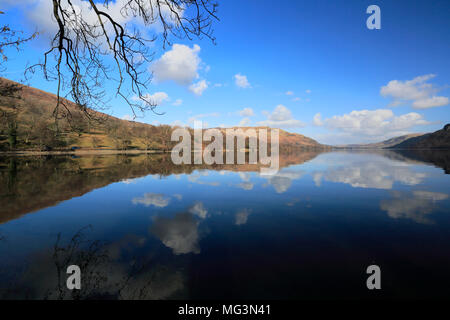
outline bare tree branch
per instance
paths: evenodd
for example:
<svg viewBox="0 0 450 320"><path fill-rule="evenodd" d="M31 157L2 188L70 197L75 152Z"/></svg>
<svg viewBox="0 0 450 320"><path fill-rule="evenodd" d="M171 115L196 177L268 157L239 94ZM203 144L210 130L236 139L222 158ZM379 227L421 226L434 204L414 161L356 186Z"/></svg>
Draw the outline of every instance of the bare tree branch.
<svg viewBox="0 0 450 320"><path fill-rule="evenodd" d="M8 60L5 50L8 48L13 48L19 51L22 44L31 40L35 38L39 33L35 32L31 35L26 37L22 37L22 31L13 30L7 25L0 26L0 73L4 68L2 65ZM2 15L5 13L2 11L0 13Z"/></svg>
<svg viewBox="0 0 450 320"><path fill-rule="evenodd" d="M156 103L148 98L144 92L151 80L151 74L147 69L148 64L152 62L155 52L150 49L150 43L158 41L158 33L151 36L142 35L138 24L145 27L157 24L161 27L162 44L164 48L171 43L172 38L181 38L206 37L215 43L212 33L212 22L217 19L217 3L210 0L126 0L120 9L121 17L132 22L124 23L110 11L110 6L116 2L109 0L105 0L101 3L93 0L83 0L89 3L89 12L81 10L70 0L51 0L53 5L52 18L57 22L57 32L52 39L50 49L44 53L43 61L28 68L26 74L41 70L46 80L57 80L57 104L54 110L55 119L70 116L70 112L62 97L70 97L82 111L91 116L90 110L100 110L106 107L106 84L114 81L117 95L131 107L134 117L148 110L155 112Z"/></svg>

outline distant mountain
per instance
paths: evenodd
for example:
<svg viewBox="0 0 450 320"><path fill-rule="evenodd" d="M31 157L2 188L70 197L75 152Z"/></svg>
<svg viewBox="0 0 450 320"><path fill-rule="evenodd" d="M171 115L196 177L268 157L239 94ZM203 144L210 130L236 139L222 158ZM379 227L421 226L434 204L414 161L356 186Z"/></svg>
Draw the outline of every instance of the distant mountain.
<svg viewBox="0 0 450 320"><path fill-rule="evenodd" d="M400 143L391 146L391 148L400 149L450 149L450 124L446 124L444 128L435 132L422 135L415 137L410 138Z"/></svg>
<svg viewBox="0 0 450 320"><path fill-rule="evenodd" d="M380 149L389 148L399 144L409 139L417 137L424 135L423 133L412 133L414 134L410 134L396 137L380 142L367 144L351 144L347 145L337 146L338 148L355 149Z"/></svg>
<svg viewBox="0 0 450 320"><path fill-rule="evenodd" d="M56 96L38 89L23 85L0 77L0 151L40 151L44 150L61 151L73 149L82 150L142 150L169 151L177 142L171 142L171 134L174 127L167 125L156 126L135 121L124 120L99 112L88 110L91 118L86 117L84 113L72 102L64 99L63 115L56 124L52 113L56 105ZM280 130L280 150L286 152L302 149L326 149L331 147L322 145L316 141L300 134ZM264 127L254 128L258 130ZM250 128L245 126L244 130Z"/></svg>
<svg viewBox="0 0 450 320"><path fill-rule="evenodd" d="M313 139L297 133L293 133L280 129L279 132L279 143L281 151L287 151L301 149L331 149L331 146L322 145ZM231 127L229 128L215 128L220 130L225 138L225 131L228 129L232 129L236 130L241 129L245 132L249 129L255 129L256 132L260 129L267 129L268 140L270 140L270 132L268 127Z"/></svg>

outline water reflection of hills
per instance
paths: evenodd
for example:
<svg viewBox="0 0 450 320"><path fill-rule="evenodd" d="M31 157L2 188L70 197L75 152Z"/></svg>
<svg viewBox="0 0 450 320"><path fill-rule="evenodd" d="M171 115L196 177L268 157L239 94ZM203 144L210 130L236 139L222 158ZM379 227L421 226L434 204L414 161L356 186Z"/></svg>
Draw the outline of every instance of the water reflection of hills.
<svg viewBox="0 0 450 320"><path fill-rule="evenodd" d="M450 150L443 150L419 149L415 150L410 148L409 150L405 149L406 150L395 150L390 152L390 154L395 154L406 159L419 162L432 164L444 170L446 174L450 174Z"/></svg>
<svg viewBox="0 0 450 320"><path fill-rule="evenodd" d="M137 155L117 155L72 157L66 156L28 157L0 157L0 224L9 221L29 212L35 211L84 194L94 189L100 188L112 183L128 179L138 178L149 174L167 176L174 174L190 174L194 171L200 169L237 171L242 172L260 171L260 165L173 165L169 154L141 154ZM300 164L315 158L320 152L315 151L280 155L280 169L289 165Z"/></svg>
<svg viewBox="0 0 450 320"><path fill-rule="evenodd" d="M368 149L361 150L343 151L337 150L340 152L358 153L365 154L370 153L377 154L392 160L400 161L408 163L425 164L431 164L435 166L444 170L446 174L450 174L450 150L434 149Z"/></svg>

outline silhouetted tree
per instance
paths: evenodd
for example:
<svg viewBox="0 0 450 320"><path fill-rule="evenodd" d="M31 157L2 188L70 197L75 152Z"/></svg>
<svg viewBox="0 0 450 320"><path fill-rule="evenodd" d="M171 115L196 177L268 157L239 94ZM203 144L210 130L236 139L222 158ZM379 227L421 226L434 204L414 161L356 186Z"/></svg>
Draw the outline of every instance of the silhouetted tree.
<svg viewBox="0 0 450 320"><path fill-rule="evenodd" d="M52 40L50 49L44 53L44 61L29 68L28 71L34 72L38 68L42 71L46 80L57 80L57 104L54 111L54 117L59 116L61 106L68 109L61 95L65 90L79 108L89 115L89 109L101 108L105 102L104 84L108 81L115 82L116 93L130 106L134 115L136 109L140 111L153 110L156 106L155 102L148 99L143 91L152 78L146 67L146 64L152 61L154 53L149 45L158 39L157 33L150 37L146 37L133 25L141 24L145 26L157 24L161 26L162 46L171 45L171 37L179 38L206 37L214 41L212 34L212 22L217 19L217 3L213 0L124 0L120 12L122 18L132 17L137 19L136 24L124 24L111 11L111 5L116 4L113 0L96 1L86 0L89 5L87 10L81 10L70 0L52 0L53 8L52 18L57 22L57 31Z"/></svg>

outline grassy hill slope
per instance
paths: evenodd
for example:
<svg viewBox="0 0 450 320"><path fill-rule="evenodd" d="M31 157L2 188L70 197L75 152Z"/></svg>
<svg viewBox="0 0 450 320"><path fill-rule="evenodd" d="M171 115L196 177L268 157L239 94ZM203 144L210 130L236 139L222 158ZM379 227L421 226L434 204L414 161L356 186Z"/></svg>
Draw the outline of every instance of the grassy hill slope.
<svg viewBox="0 0 450 320"><path fill-rule="evenodd" d="M0 77L0 151L41 150L68 150L72 149L117 150L145 150L168 151L178 142L171 142L170 139L173 127L166 125L155 126L134 121L122 120L104 113L88 110L89 118L72 102L64 99L64 103L67 108L56 122L53 113L57 101L56 96L38 89L22 85ZM300 149L322 149L327 148L314 140L300 134L292 133L280 129L280 150L290 151ZM220 129L223 133L226 129Z"/></svg>

